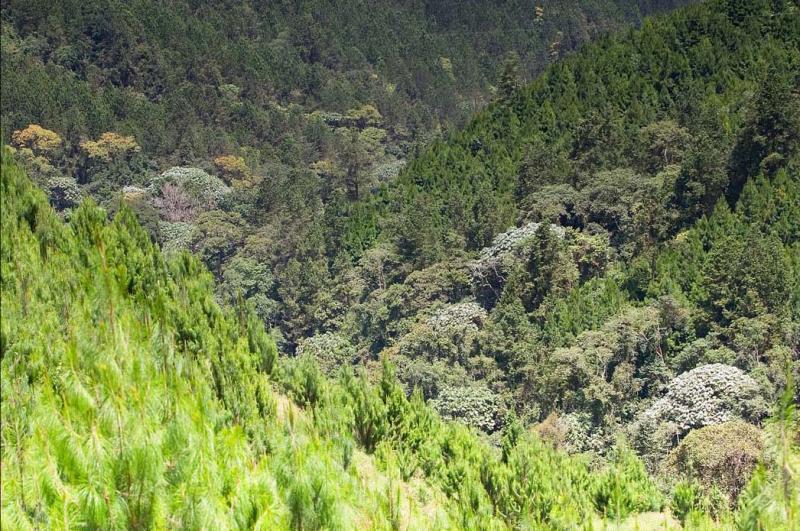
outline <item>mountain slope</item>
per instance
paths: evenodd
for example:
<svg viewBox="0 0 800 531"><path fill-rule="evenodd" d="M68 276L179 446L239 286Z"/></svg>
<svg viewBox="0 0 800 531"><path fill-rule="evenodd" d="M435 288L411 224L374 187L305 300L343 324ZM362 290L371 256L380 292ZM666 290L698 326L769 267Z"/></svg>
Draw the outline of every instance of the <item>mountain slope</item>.
<svg viewBox="0 0 800 531"><path fill-rule="evenodd" d="M330 282L323 271L305 268L313 291L286 309L293 335L339 336L339 349L363 360L384 352L396 355L402 378L434 399L443 387L464 387L464 382L490 388L502 406L527 408L536 420L543 421L554 404L550 395L508 399L523 389L542 386L528 371L551 358L554 349L574 347L579 334L593 329L613 330L631 321L646 334L659 332L649 348L639 347L645 359L653 353L667 366L648 376L640 398L650 399L670 378L694 366L669 361L685 350L727 349L723 358L748 371L758 369L764 359L745 361L749 349L787 348L796 367L798 346L793 330L797 315L795 190L800 149L800 55L800 13L794 4L757 2L742 10L737 2L719 1L691 7L646 22L643 29L609 37L552 66L536 82L496 102L461 131L429 148L375 195L326 218ZM726 235L745 239L764 255L738 258L751 272L722 272L722 254L739 252L723 237L733 219L736 230ZM681 325L659 323L638 309L657 306L664 296L690 319ZM476 326L442 331L438 315L467 311ZM557 238L535 233L537 224L553 224ZM753 279L752 288L736 286L738 274ZM745 302L741 291L755 288L762 294ZM780 378L772 375L765 389L771 397ZM259 252L255 241L238 251L243 255ZM608 344L627 358L629 347ZM773 286L756 278L766 275L775 279ZM735 207L746 188L745 204Z"/></svg>
<svg viewBox="0 0 800 531"><path fill-rule="evenodd" d="M280 326L288 350L311 331L316 294L328 291L340 246L347 250L342 259L361 252L374 238L377 228L360 201L394 177L415 152L497 96L508 92L590 39L641 21L643 16L680 5L685 1L641 2L630 0L561 0L544 5L530 0L495 3L318 1L227 4L222 10L213 2L102 1L84 2L5 2L2 7L2 139L21 151L29 175L46 190L57 210L73 209L87 195L114 211L121 192L153 238L169 249L188 248L200 255L220 283L219 296L231 300L240 289L257 305L258 314L270 327ZM40 134L53 140L37 143Z"/></svg>
<svg viewBox="0 0 800 531"><path fill-rule="evenodd" d="M236 313L221 310L210 300L209 277L189 255L165 263L127 211L108 224L96 206L85 205L74 214L69 226L63 226L6 153L3 164L3 323L2 336L3 416L3 527L19 529L42 525L52 528L97 527L241 527L348 528L367 521L399 522L401 506L406 527L414 521L407 489L395 491L404 481L388 480L385 493L377 488L384 482L362 454L353 455L353 441L343 432L344 440L320 438L336 425L318 430L319 415L336 423L348 411L343 404L318 408L314 420L272 392L267 373L274 372L275 348L243 307ZM302 375L294 392L309 405L321 399L322 388L311 388ZM414 526L438 526L435 508ZM354 381L356 396L371 389ZM370 474L368 483L357 480L363 474Z"/></svg>
<svg viewBox="0 0 800 531"><path fill-rule="evenodd" d="M773 11L769 2L755 2L745 10L736 2L717 1L681 9L665 17L650 19L641 29L609 36L554 65L533 83L482 111L462 130L431 147L414 160L375 202L392 206L365 215L382 229L395 210L399 219L389 225L388 233L409 257L427 265L455 244L460 248L479 249L517 220L548 218L581 228L598 216L552 198L540 197L549 194L573 195L600 180L602 170L631 168L644 180L672 165L681 167L667 206L678 219L661 221L670 235L713 208L721 194L734 201L746 177L756 174L761 160L775 151L784 165L796 152L798 9L788 1ZM343 238L359 242L360 219L356 219ZM602 219L597 221L619 239L619 228ZM760 145L747 145L757 136ZM552 187L569 185L561 191ZM568 208L563 214L554 208Z"/></svg>
<svg viewBox="0 0 800 531"><path fill-rule="evenodd" d="M548 69L536 82L497 101L461 131L425 150L374 196L346 210L330 232L334 276L329 292L306 301L303 323L311 337L298 341L300 353L311 352L326 364L366 363L388 355L407 389L419 388L438 412L499 438L511 411L567 451L604 455L619 436L626 435L651 471L670 483L681 477L704 482L705 492L722 489L734 506L742 485L716 479L733 462L700 472L683 463L676 471L668 465L691 450L680 442L695 431L736 452L757 454L767 412L788 392L795 403L800 397L788 382L800 378L799 188L800 178L800 12L795 4L719 2L689 7L647 22L642 29L603 39ZM749 435L732 440L725 422L745 420Z"/></svg>
<svg viewBox="0 0 800 531"><path fill-rule="evenodd" d="M380 526L395 514L386 514L388 504L408 527L448 522L436 504L443 497L427 487L427 502L420 503L408 483L385 477L360 451L342 469L341 455L352 455L354 443L325 440L308 415L274 392L268 377L276 362L275 346L245 308L222 310L211 299L210 276L190 255L166 263L128 211L119 215L112 224L105 221L105 213L91 204L83 205L65 227L5 152L2 169L3 225L2 299L3 475L2 529L147 528L281 528L354 527L358 521Z"/></svg>
<svg viewBox="0 0 800 531"><path fill-rule="evenodd" d="M222 309L212 301L209 274L188 254L165 261L127 210L108 223L104 212L89 203L74 212L68 225L63 225L6 151L2 167L2 437L3 529L64 528L167 528L346 529L356 527L389 528L501 528L522 525L573 526L662 508L666 502L633 454L620 447L605 467L595 470L584 461L557 452L517 426L507 430L499 457L462 426L442 423L416 396L408 400L387 369L377 387L346 372L337 382L323 379L310 356L276 362L274 345L246 307ZM272 389L276 384L307 410L303 411ZM757 484L750 496L764 495L765 484ZM669 521L668 516L650 517L646 521Z"/></svg>
<svg viewBox="0 0 800 531"><path fill-rule="evenodd" d="M132 2L109 1L45 3L12 1L3 3L3 75L7 81L3 90L4 141L12 130L37 122L76 141L79 134L94 137L107 130L134 135L152 158L177 160L218 156L220 150L247 148L259 151L266 158L278 155L295 161L319 141L299 115L319 109L338 114L368 103L376 106L391 127L423 135L438 125L461 121L487 101L504 55L513 49L521 55L524 71L532 77L547 64L553 42L565 53L598 34L637 22L650 12L685 3L678 1L655 7L631 0L552 1L544 8L532 1L509 1L498 4L449 2L319 1L260 3L171 2L167 4L147 0ZM282 139L290 133L300 145L285 145Z"/></svg>
<svg viewBox="0 0 800 531"><path fill-rule="evenodd" d="M221 149L214 168L175 167L159 173L137 138L113 132L83 140L81 127L55 132L34 124L14 132L2 169L2 451L4 528L61 527L465 528L475 529L674 524L700 528L792 529L798 518L797 382L800 377L800 46L800 10L794 3L715 1L651 20L640 30L609 37L552 66L534 83L522 89L512 60L505 65L498 100L460 132L435 143L382 186L367 185L358 177L377 147L393 159L374 108L308 116L321 140L333 131L348 161L320 159L307 170L292 169L293 160L254 169L253 161ZM3 39L4 53L28 58L33 40ZM81 200L88 193L117 213L109 223L105 211ZM84 81L63 92L80 97ZM23 175L24 164L47 198ZM279 141L295 150L294 138L284 134Z"/></svg>

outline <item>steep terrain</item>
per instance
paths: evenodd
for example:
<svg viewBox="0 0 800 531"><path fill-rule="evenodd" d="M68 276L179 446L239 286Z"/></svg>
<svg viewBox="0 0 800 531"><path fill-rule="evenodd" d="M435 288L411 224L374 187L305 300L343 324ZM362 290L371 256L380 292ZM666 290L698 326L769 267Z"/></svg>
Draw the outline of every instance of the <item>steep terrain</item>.
<svg viewBox="0 0 800 531"><path fill-rule="evenodd" d="M643 20L641 16L684 3L622 0L467 2L310 1L298 2L232 2L221 8L214 2L102 1L82 2L4 2L2 8L2 140L26 151L28 174L47 190L56 209L69 211L88 195L113 211L122 192L152 236L168 249L189 248L200 255L221 283L219 295L231 298L242 288L267 324L280 327L290 351L308 331L309 295L329 279L343 218L383 183L390 182L417 150L464 120L499 94L506 94L588 40ZM248 240L250 251L235 256ZM348 239L364 238L348 229Z"/></svg>
<svg viewBox="0 0 800 531"><path fill-rule="evenodd" d="M579 414L587 430L611 424L607 437L634 418L678 374L713 361L733 365L757 378L768 401L781 392L786 363L798 371L798 154L800 150L799 64L800 14L794 4L719 2L690 7L645 23L643 29L610 37L553 66L532 84L493 104L461 131L427 149L381 191L348 211L334 232L331 295L309 297L299 324L344 352L363 359L384 352L392 355L405 382L422 387L430 399L447 390L450 402L460 395L479 396L502 417L504 406L533 421L543 421L551 412ZM355 260L354 267L344 266L343 254Z"/></svg>
<svg viewBox="0 0 800 531"><path fill-rule="evenodd" d="M319 150L319 138L303 115L319 109L332 122L344 120L342 114L367 104L377 108L394 134L425 135L437 127L462 121L488 101L497 79L497 69L509 51L519 55L521 70L531 78L549 63L596 36L642 20L645 15L686 3L680 0L654 3L631 0L560 0L546 3L514 0L500 2L317 0L294 2L173 2L97 0L86 2L25 2L12 0L3 3L3 95L4 141L12 130L37 122L76 142L81 135L93 138L108 130L135 136L150 158L186 162L201 161L235 148L254 150L267 159L276 154L291 161L309 163L307 151Z"/></svg>
<svg viewBox="0 0 800 531"><path fill-rule="evenodd" d="M712 0L645 21L642 27L606 36L565 57L551 39L556 28L634 19L647 7L609 2L570 4L561 12L534 5L531 25L544 40L515 41L523 3L494 4L483 16L442 3L375 4L370 18L361 4L281 6L258 18L242 3L211 23L206 3L109 5L114 16L99 26L91 3L51 13L13 3L3 6L3 135L13 148L3 152L2 337L4 526L165 527L420 528L513 528L683 525L690 528L791 529L798 526L800 325L800 9L796 2ZM462 122L461 104L474 95L495 100L463 126L428 143L423 132ZM122 29L137 27L143 56L133 63ZM380 34L389 12L416 32ZM317 84L277 80L292 64ZM354 82L394 84L386 101ZM487 86L507 46L520 52L505 59L495 91ZM554 60L535 81L524 84L545 53ZM492 49L489 69L475 54ZM408 56L391 55L406 41Z"/></svg>
<svg viewBox="0 0 800 531"><path fill-rule="evenodd" d="M677 526L668 506L686 523L702 527L736 523L774 529L791 522L798 509L785 474L798 464L779 452L791 447L792 409L787 401L771 432L777 461L760 471L740 501L742 509L736 516L723 507L711 507L691 483L680 487L671 502L648 476L641 461L622 445L615 448L604 466L564 455L515 423L507 425L500 451L494 450L461 425L442 422L417 394L408 399L387 365L376 386L346 370L337 380L324 379L312 357L277 360L274 344L248 307L221 308L213 301L210 276L189 253L165 260L127 208L107 222L105 212L90 203L82 205L65 226L5 150L0 178L2 215L0 375L2 379L2 529L148 528L249 529L450 529L605 526L606 522L632 528L641 525Z"/></svg>

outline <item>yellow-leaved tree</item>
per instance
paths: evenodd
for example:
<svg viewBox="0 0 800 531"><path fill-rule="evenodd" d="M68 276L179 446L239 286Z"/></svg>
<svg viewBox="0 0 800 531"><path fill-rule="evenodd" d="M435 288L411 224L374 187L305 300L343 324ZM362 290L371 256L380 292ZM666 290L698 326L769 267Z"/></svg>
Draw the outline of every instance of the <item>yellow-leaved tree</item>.
<svg viewBox="0 0 800 531"><path fill-rule="evenodd" d="M236 189L250 189L260 181L260 177L251 171L243 157L234 155L227 154L218 156L214 158L213 162L220 174L220 176L225 183Z"/></svg>
<svg viewBox="0 0 800 531"><path fill-rule="evenodd" d="M15 148L28 148L38 155L45 155L50 154L63 146L63 139L55 132L47 129L37 124L30 124L26 128L12 132L11 143Z"/></svg>
<svg viewBox="0 0 800 531"><path fill-rule="evenodd" d="M120 156L127 156L142 151L140 147L133 136L127 136L112 132L105 132L95 141L88 140L80 143L81 148L86 152L87 156L91 159L107 162Z"/></svg>

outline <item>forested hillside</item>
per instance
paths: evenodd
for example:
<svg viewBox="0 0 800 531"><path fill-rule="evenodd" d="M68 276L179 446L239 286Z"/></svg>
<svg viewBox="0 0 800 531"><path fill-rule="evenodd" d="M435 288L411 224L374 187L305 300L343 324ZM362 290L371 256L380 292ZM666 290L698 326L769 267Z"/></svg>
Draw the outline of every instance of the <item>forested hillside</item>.
<svg viewBox="0 0 800 531"><path fill-rule="evenodd" d="M500 450L491 448L461 424L442 422L417 393L408 398L387 363L376 385L346 369L333 381L323 376L314 358L278 359L274 343L246 304L223 309L213 301L211 275L187 252L166 260L126 207L109 222L104 211L89 201L75 211L65 226L8 153L4 151L0 187L2 194L2 323L0 345L3 397L2 450L2 529L141 529L158 528L227 529L497 529L525 527L602 527L613 521L630 526L678 526L670 511L689 526L738 525L745 529L790 526L799 509L786 473L797 467L791 452L794 413L788 393L768 431L774 458L758 470L739 501L740 509L732 513L725 502L709 498L696 483L682 482L667 496L648 475L642 462L620 441L602 465L566 455L513 421L505 427Z"/></svg>
<svg viewBox="0 0 800 531"><path fill-rule="evenodd" d="M293 166L317 161L327 154L319 121L341 125L348 121L347 114L367 105L377 108L387 129L398 137L424 135L441 126L462 121L488 101L498 77L498 68L509 51L518 55L522 71L531 78L551 62L595 36L642 20L644 15L685 3L680 0L656 3L631 0L563 0L548 2L510 0L501 2L314 0L274 2L173 2L99 0L51 2L11 0L3 3L3 138L6 142L11 131L35 122L56 131L73 143L111 131L135 136L149 158L176 163L204 162L234 150L254 162L273 161L274 156ZM306 115L319 110L318 121Z"/></svg>
<svg viewBox="0 0 800 531"><path fill-rule="evenodd" d="M380 354L390 356L408 390L418 388L441 414L494 435L515 416L567 451L604 455L623 433L650 468L668 477L692 477L735 498L741 486L722 473L732 454L760 453L756 431L728 431L724 423L738 419L757 426L800 369L800 16L796 3L718 1L692 6L646 22L643 28L604 38L552 66L529 86L508 92L464 128L421 153L390 184L346 213L329 241L340 263L356 263L335 271L331 298L311 301L303 325L316 333L299 346L323 359L370 361ZM729 457L702 456L701 447L729 447Z"/></svg>
<svg viewBox="0 0 800 531"><path fill-rule="evenodd" d="M559 352L572 357L591 329L619 330L621 319L640 329L652 346L636 345L638 362L628 347L618 347L632 377L646 386L619 384L646 399L673 375L698 365L707 351L724 350L723 360L750 371L763 364L766 351L785 348L796 364L798 308L797 259L797 182L800 118L798 98L800 18L796 4L719 2L686 8L666 17L646 22L643 29L607 38L556 64L532 84L495 103L460 132L424 151L390 184L343 217L332 247L357 261L337 276L335 301L354 300L339 313L314 322L315 311L305 312L308 329L326 329L331 321L354 343L375 353L387 348L408 359L409 381L465 381L449 368L432 374L438 359L454 360L497 393L543 387L527 372ZM444 340L433 324L437 314L475 301L472 331ZM553 402L545 397L523 396L514 402L542 421ZM639 372L650 348L661 368L644 378ZM676 311L686 328L680 332L662 318ZM673 357L687 356L696 350L691 364L670 367ZM612 382L614 363L606 368L601 388ZM315 308L331 308L321 300ZM433 364L419 363L426 355Z"/></svg>
<svg viewBox="0 0 800 531"><path fill-rule="evenodd" d="M655 528L800 529L800 424L800 4L783 0L709 0L648 19L637 29L623 25L684 2L612 2L338 2L236 3L222 12L211 2L64 3L52 10L37 2L3 3L3 227L2 231L3 527L349 528Z"/></svg>
<svg viewBox="0 0 800 531"><path fill-rule="evenodd" d="M280 327L291 351L309 330L301 315L310 311L303 285L310 291L329 279L341 217L395 176L415 151L465 119L498 94L509 91L591 38L641 21L642 16L683 2L658 3L621 0L470 2L345 2L233 2L220 9L216 2L4 2L2 6L2 140L21 150L31 177L47 190L56 209L67 212L88 196L115 211L121 193L156 240L168 249L188 248L201 255L216 277L223 297L243 288L267 324ZM246 240L250 251L240 254Z"/></svg>

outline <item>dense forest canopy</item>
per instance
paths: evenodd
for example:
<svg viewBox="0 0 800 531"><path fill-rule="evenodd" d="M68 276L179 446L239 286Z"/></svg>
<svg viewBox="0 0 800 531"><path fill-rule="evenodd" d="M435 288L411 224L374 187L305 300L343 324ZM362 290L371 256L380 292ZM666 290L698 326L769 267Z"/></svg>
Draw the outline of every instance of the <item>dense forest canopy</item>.
<svg viewBox="0 0 800 531"><path fill-rule="evenodd" d="M314 313L295 285L332 283L337 255L362 251L377 231L365 206L378 187L393 180L418 149L462 121L497 94L508 93L587 40L682 2L563 1L544 4L530 1L496 3L400 2L342 2L232 3L222 10L213 2L155 2L5 2L2 9L2 138L16 147L30 149L28 171L46 189L58 210L68 210L90 195L114 212L121 192L155 239L168 249L188 248L200 254L222 284L219 291L232 295L243 288L269 326L280 327L291 350L309 330L300 315ZM298 262L309 264L309 278L298 278ZM54 133L51 143L36 138Z"/></svg>
<svg viewBox="0 0 800 531"><path fill-rule="evenodd" d="M365 372L345 368L335 380L324 377L314 357L278 358L275 345L248 304L222 309L213 299L211 274L188 252L165 259L126 206L109 222L105 211L87 200L65 226L8 151L4 151L0 185L2 193L2 324L0 340L3 393L2 450L2 529L146 528L251 529L350 529L361 527L395 529L486 529L594 526L615 522L636 528L739 526L743 529L790 529L798 513L796 490L796 420L791 389L784 393L765 432L739 419L692 431L669 457L669 467L688 475L667 494L647 472L643 461L619 441L600 463L565 453L552 445L555 424L529 432L512 416L504 427L499 448L491 446L462 424L442 421L417 392L408 398L387 361L375 384ZM748 484L745 476L760 459L766 443L773 457L759 465ZM721 378L747 378L732 366ZM738 497L738 510L731 511L732 496ZM680 398L680 387L665 399Z"/></svg>
<svg viewBox="0 0 800 531"><path fill-rule="evenodd" d="M251 150L256 161L277 159L293 165L308 164L327 155L308 114L318 110L327 122L345 122L347 113L369 104L378 110L393 137L425 136L438 127L461 122L488 100L497 81L498 68L507 53L516 52L526 76L533 77L551 61L595 36L641 20L643 15L685 2L675 1L658 7L630 0L564 0L546 3L514 0L496 3L437 1L355 1L227 2L222 9L218 2L91 1L33 2L12 0L3 3L3 138L29 123L40 123L76 142L80 136L95 137L108 130L134 135L149 155L160 162L193 163L238 149Z"/></svg>
<svg viewBox="0 0 800 531"><path fill-rule="evenodd" d="M716 0L680 7L684 2L582 1L540 2L271 2L141 2L4 2L2 9L2 228L3 527L348 529L357 527L498 529L591 527L789 529L800 524L797 405L800 401L800 107L800 7L796 1ZM642 16L681 7L642 22Z"/></svg>

